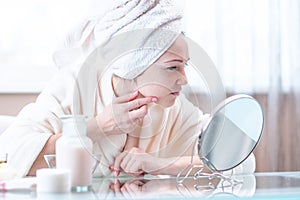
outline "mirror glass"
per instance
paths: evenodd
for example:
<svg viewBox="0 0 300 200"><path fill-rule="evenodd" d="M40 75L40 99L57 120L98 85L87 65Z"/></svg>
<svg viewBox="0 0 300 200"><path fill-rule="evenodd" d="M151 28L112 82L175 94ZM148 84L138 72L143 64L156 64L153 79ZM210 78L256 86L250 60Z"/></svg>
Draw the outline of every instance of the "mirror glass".
<svg viewBox="0 0 300 200"><path fill-rule="evenodd" d="M261 137L264 121L263 111L259 103L253 98L247 95L236 95L226 99L225 101L218 105L214 112L212 114L207 126L204 127L199 137L198 146L198 153L200 158L209 169L213 171L223 171L231 169L243 162L251 153L255 148Z"/></svg>

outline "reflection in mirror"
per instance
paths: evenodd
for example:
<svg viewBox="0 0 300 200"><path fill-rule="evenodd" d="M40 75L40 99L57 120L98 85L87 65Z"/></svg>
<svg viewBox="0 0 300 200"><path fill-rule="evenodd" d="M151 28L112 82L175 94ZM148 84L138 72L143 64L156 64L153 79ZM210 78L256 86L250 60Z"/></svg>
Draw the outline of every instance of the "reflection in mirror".
<svg viewBox="0 0 300 200"><path fill-rule="evenodd" d="M206 177L202 177L197 179L187 178L183 184L178 184L178 191L180 191L183 196L195 197L201 195L205 197L250 197L255 194L256 186L256 177L252 174L247 175L239 176L234 176L238 183L239 184L235 184L221 177L213 177L209 179Z"/></svg>
<svg viewBox="0 0 300 200"><path fill-rule="evenodd" d="M192 177L188 177L185 181L184 184L178 185L174 177L164 178L151 177L135 178L127 178L107 179L109 178L101 179L95 179L92 186L95 196L99 199L165 199L179 199L191 197L197 198L216 197L226 197L230 196L237 197L250 197L254 195L256 188L256 181L254 175L245 175L241 176L236 176L236 179L240 180L242 184L233 184L217 177L210 179L202 177L196 180Z"/></svg>

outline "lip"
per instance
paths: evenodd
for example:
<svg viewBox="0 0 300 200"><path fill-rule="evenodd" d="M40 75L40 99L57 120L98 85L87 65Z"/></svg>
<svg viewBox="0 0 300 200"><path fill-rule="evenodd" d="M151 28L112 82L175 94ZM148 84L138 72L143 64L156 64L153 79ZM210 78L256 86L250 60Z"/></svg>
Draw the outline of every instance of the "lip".
<svg viewBox="0 0 300 200"><path fill-rule="evenodd" d="M180 95L180 92L172 92L171 94L177 97L178 96Z"/></svg>

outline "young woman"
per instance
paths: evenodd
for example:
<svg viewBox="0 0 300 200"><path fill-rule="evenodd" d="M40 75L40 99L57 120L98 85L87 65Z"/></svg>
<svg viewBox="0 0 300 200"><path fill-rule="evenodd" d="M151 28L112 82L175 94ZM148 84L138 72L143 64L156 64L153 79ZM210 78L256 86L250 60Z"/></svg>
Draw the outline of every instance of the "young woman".
<svg viewBox="0 0 300 200"><path fill-rule="evenodd" d="M196 140L200 132L200 127L204 117L201 111L191 103L181 94L182 88L187 83L187 79L184 68L189 58L188 48L183 35L179 35L170 47L152 64L144 71L134 79L130 80L114 75L112 77L112 88L115 98L113 102L117 104L108 106L96 117L98 126L103 131L92 131L92 133L101 133L94 137L90 135L102 151L103 161L114 173L117 177L120 171L136 176L147 173L154 174L166 174L175 175L190 162L193 148ZM121 131L115 130L111 130L111 123L117 120L121 126L116 126ZM118 116L124 116L123 121L118 120ZM107 170L102 168L103 172Z"/></svg>
<svg viewBox="0 0 300 200"><path fill-rule="evenodd" d="M101 155L101 164L94 174L105 176L117 176L121 173L136 176L147 174L166 174L175 175L190 162L190 157L196 140L205 117L202 112L185 98L181 91L183 85L187 84L187 78L185 74L184 67L189 57L188 47L181 32L181 13L172 1L166 0L149 1L145 0L118 0L104 13L95 18L86 20L75 29L69 36L63 49L57 52L54 57L57 64L61 69L57 75L53 78L34 103L27 105L19 114L16 121L0 136L0 152L7 152L9 165L16 170L18 176L34 175L37 169L47 167L43 157L46 154L55 154L55 141L61 136L62 129L59 117L68 114L86 114L87 109L92 115L88 122L87 135L94 141L94 154ZM111 67L112 73L110 81L97 85L97 93L92 101L87 100L83 93L75 93L74 86L88 90L85 86L99 78L98 73L86 76L81 83L77 79L83 65L90 63L85 61L98 47L107 45L114 36L133 30L150 29L157 30L168 30L176 34L171 37L163 34L150 31L145 40L164 44L163 51L152 48L147 48L121 64ZM117 50L122 45L134 43L137 38L131 37L107 48ZM80 96L80 101L74 104L73 99L75 94ZM106 90L111 93L102 92ZM199 159L195 161L200 163Z"/></svg>

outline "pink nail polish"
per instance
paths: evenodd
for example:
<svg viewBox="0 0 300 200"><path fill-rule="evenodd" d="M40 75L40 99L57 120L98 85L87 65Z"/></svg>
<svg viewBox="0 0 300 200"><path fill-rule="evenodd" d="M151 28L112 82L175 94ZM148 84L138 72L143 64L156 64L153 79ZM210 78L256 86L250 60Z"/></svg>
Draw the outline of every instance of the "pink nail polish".
<svg viewBox="0 0 300 200"><path fill-rule="evenodd" d="M113 166L109 166L109 169L112 171L114 171L114 167Z"/></svg>
<svg viewBox="0 0 300 200"><path fill-rule="evenodd" d="M114 179L114 183L115 185L119 183L118 179Z"/></svg>
<svg viewBox="0 0 300 200"><path fill-rule="evenodd" d="M116 178L119 174L119 171L117 170L114 171L114 175Z"/></svg>
<svg viewBox="0 0 300 200"><path fill-rule="evenodd" d="M158 99L155 97L154 97L150 100L153 102L157 102Z"/></svg>

